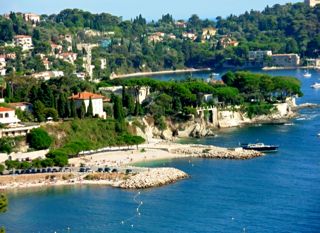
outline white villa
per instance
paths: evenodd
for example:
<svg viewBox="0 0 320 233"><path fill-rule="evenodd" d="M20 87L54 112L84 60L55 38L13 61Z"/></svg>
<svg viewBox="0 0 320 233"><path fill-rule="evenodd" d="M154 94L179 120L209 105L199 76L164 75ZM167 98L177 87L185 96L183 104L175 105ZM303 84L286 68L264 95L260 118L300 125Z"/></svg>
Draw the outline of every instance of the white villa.
<svg viewBox="0 0 320 233"><path fill-rule="evenodd" d="M20 121L15 114L15 110L10 108L2 107L0 107L0 123L3 124L15 124L20 122Z"/></svg>
<svg viewBox="0 0 320 233"><path fill-rule="evenodd" d="M81 106L83 101L84 102L86 109L87 112L88 108L91 98L93 109L93 114L94 116L97 115L101 118L105 119L106 117L106 112L103 111L103 103L106 99L106 97L101 95L85 91L85 92L78 93L68 98L71 99L75 101L75 105L78 110Z"/></svg>

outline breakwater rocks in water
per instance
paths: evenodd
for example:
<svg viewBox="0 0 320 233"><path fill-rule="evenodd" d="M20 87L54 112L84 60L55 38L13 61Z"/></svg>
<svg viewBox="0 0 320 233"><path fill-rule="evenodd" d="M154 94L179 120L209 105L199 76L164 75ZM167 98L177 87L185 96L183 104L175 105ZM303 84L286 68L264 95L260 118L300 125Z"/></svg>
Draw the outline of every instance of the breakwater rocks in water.
<svg viewBox="0 0 320 233"><path fill-rule="evenodd" d="M203 146L196 145L198 146L193 146L181 148L172 149L170 152L172 153L189 155L189 156L193 157L204 158L225 159L233 159L242 160L255 158L264 155L263 153L257 151L245 150L241 149L243 148L229 149L211 146Z"/></svg>
<svg viewBox="0 0 320 233"><path fill-rule="evenodd" d="M183 179L188 177L188 174L180 170L173 168L152 168L154 169L149 169L146 171L141 172L128 178L118 185L119 188L128 189L142 189L146 188L157 187L172 183L178 180Z"/></svg>

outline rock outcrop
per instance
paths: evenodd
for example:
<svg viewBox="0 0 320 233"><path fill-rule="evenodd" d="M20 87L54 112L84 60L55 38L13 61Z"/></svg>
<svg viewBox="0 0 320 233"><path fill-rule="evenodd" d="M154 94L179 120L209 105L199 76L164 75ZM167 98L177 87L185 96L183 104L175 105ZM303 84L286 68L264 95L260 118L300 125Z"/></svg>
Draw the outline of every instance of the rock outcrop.
<svg viewBox="0 0 320 233"><path fill-rule="evenodd" d="M232 159L241 160L250 159L262 156L265 155L262 153L257 151L245 150L241 149L243 148L229 149L219 147L209 146L202 146L202 147L198 145L193 146L191 145L188 147L177 148L169 151L172 153L183 154L189 155L191 157L205 158L224 159Z"/></svg>
<svg viewBox="0 0 320 233"><path fill-rule="evenodd" d="M130 177L119 184L118 187L125 189L142 189L146 188L157 187L172 183L178 180L183 179L188 177L188 175L184 172L180 170L173 168L151 168L147 171L144 171Z"/></svg>

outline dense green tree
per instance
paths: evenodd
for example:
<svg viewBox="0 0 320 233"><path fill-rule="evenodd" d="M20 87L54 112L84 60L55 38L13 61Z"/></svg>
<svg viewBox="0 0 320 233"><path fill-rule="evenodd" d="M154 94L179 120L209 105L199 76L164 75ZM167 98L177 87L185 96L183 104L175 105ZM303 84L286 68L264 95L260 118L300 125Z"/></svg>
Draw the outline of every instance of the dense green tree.
<svg viewBox="0 0 320 233"><path fill-rule="evenodd" d="M51 118L52 118L53 121L57 121L59 117L58 115L58 111L54 108L45 108L44 110L44 114L46 119Z"/></svg>
<svg viewBox="0 0 320 233"><path fill-rule="evenodd" d="M0 138L0 152L10 154L13 150L14 140L13 140L9 138Z"/></svg>
<svg viewBox="0 0 320 233"><path fill-rule="evenodd" d="M45 106L40 100L36 100L33 105L33 109L34 115L36 119L38 122L42 122L45 121Z"/></svg>
<svg viewBox="0 0 320 233"><path fill-rule="evenodd" d="M75 104L74 100L71 100L70 102L70 106L71 112L70 116L74 118L77 117L77 113Z"/></svg>
<svg viewBox="0 0 320 233"><path fill-rule="evenodd" d="M27 142L28 142L30 147L35 149L37 150L48 149L53 141L53 140L45 130L41 128L35 128L37 129L32 129L28 135L27 136Z"/></svg>

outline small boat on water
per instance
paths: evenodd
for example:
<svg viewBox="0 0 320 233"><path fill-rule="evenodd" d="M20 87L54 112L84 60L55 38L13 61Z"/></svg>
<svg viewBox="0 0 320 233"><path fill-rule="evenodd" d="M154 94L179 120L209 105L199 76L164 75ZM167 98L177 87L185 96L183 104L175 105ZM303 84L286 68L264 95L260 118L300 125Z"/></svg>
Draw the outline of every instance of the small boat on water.
<svg viewBox="0 0 320 233"><path fill-rule="evenodd" d="M313 75L308 71L305 71L303 75L304 77L309 78Z"/></svg>
<svg viewBox="0 0 320 233"><path fill-rule="evenodd" d="M267 145L263 143L257 143L253 144L250 143L246 144L241 144L241 147L245 150L254 150L262 152L276 152L278 150L279 146L275 145Z"/></svg>
<svg viewBox="0 0 320 233"><path fill-rule="evenodd" d="M320 88L320 83L316 82L312 85L311 86L311 87L316 89Z"/></svg>

